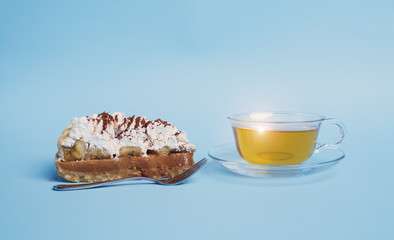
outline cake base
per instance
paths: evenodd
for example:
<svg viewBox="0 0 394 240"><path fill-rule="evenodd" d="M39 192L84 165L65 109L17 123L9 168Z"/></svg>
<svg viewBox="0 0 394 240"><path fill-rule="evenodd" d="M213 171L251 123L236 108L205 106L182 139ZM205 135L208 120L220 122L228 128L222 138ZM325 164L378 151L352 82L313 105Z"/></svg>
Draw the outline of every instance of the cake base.
<svg viewBox="0 0 394 240"><path fill-rule="evenodd" d="M68 181L75 182L99 182L134 177L146 177L156 179L170 177L170 178L180 174L192 167L194 163L193 158L193 152L188 152L184 153L171 153L167 155L161 155L151 154L146 157L122 157L111 159L89 160L73 161L65 162L58 160L56 162L56 170L61 177Z"/></svg>

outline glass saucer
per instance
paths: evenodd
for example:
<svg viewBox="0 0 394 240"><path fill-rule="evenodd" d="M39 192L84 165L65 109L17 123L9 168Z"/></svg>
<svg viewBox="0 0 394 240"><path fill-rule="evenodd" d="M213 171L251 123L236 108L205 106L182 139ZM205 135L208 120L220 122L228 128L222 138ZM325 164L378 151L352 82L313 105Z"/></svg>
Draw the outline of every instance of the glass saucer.
<svg viewBox="0 0 394 240"><path fill-rule="evenodd" d="M309 159L303 163L298 165L269 165L251 164L245 161L239 154L234 143L230 144L226 144L214 147L207 153L210 157L218 162L222 166L233 172L247 176L263 178L283 178L303 176L321 172L330 168L342 160L345 156L344 152L339 149L321 148L315 151Z"/></svg>

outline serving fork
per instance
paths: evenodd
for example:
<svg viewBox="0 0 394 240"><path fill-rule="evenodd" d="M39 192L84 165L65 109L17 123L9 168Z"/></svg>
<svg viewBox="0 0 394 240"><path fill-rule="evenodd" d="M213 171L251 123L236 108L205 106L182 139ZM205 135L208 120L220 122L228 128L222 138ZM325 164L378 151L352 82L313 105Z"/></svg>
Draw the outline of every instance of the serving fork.
<svg viewBox="0 0 394 240"><path fill-rule="evenodd" d="M172 178L157 179L153 179L144 177L135 177L116 180L113 180L101 182L88 183L76 184L71 184L57 185L53 186L53 190L59 190L57 191L68 190L73 190L86 189L102 187L119 185L128 184L135 181L140 180L144 180L149 182L158 184L163 185L175 185L179 184L183 182L187 179L203 166L207 163L207 159L204 158L195 164L189 169L181 174L176 176Z"/></svg>

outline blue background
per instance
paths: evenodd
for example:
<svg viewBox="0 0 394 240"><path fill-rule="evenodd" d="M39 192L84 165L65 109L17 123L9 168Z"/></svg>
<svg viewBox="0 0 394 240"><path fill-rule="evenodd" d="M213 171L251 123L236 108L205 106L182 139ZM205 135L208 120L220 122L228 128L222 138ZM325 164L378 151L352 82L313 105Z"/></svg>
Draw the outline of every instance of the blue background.
<svg viewBox="0 0 394 240"><path fill-rule="evenodd" d="M0 200L0 239L219 239L394 239L393 147L394 97L394 3L389 1L152 1L20 1L0 0L0 104L1 110L0 139L1 161ZM266 180L242 177L228 172L212 161L186 184L172 187L140 184L84 191L54 192L50 187L63 181L53 170L57 139L73 117L104 112L118 111L168 120L188 133L188 139L197 146L196 160L206 156L211 147L232 141L231 129L225 117L235 112L256 111L285 111L314 112L341 119L347 125L348 135L343 149L347 155L341 163L325 173L291 180Z"/></svg>

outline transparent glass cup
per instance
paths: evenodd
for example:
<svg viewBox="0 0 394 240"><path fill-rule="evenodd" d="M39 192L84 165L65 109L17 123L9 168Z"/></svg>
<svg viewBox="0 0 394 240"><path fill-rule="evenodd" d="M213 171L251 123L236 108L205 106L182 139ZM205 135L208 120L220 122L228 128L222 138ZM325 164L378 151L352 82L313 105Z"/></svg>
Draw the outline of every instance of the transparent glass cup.
<svg viewBox="0 0 394 240"><path fill-rule="evenodd" d="M336 148L343 142L345 135L345 127L343 123L336 119L323 116L318 114L304 113L280 112L253 112L249 113L235 114L227 118L230 120L233 131L238 152L246 162L255 164L274 165L294 165L301 164L309 158L315 150L323 147ZM327 124L334 124L339 128L340 136L339 142L331 143L318 143L317 138L322 123Z"/></svg>

